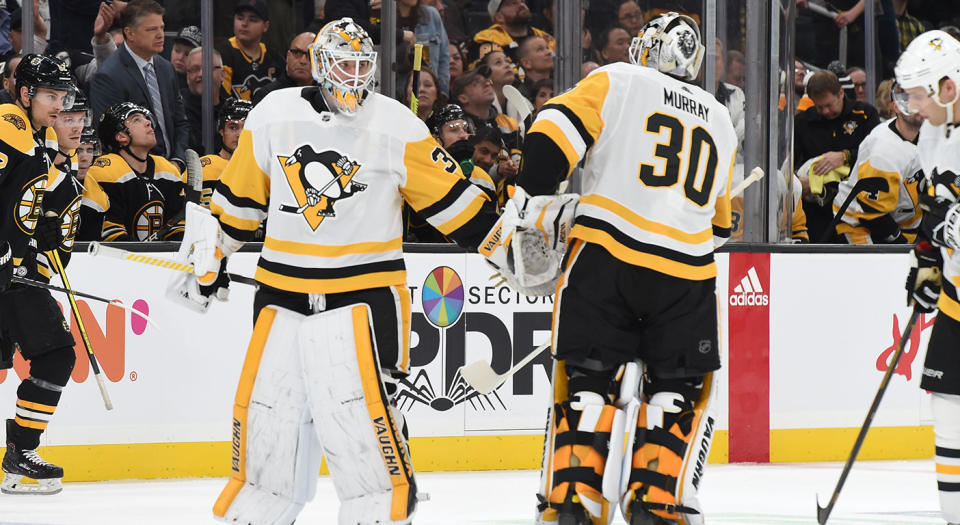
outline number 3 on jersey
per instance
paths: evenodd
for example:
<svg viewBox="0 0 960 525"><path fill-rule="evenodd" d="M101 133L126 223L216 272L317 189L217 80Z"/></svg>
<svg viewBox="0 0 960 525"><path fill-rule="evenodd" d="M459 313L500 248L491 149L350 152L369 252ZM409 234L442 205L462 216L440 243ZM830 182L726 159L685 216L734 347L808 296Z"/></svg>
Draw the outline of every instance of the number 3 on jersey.
<svg viewBox="0 0 960 525"><path fill-rule="evenodd" d="M665 130L668 134L667 142L658 142L654 151L654 156L664 161L664 170L661 174L656 172L657 167L652 164L640 163L639 180L648 187L672 187L679 182L682 154L687 153L687 167L684 183L684 194L691 201L701 207L705 206L709 201L716 175L718 160L717 148L711 135L703 127L698 126L692 130L689 143L689 149L686 149L685 126L675 117L657 112L648 117L645 126L645 132L662 136ZM707 156L705 169L701 169L704 145L708 146L709 152Z"/></svg>

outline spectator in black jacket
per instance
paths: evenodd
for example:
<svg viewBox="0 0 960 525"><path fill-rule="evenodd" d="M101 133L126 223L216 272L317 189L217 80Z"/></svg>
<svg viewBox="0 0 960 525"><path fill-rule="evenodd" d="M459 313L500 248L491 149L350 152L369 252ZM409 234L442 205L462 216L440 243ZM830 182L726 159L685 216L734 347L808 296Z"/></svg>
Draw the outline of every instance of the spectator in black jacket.
<svg viewBox="0 0 960 525"><path fill-rule="evenodd" d="M189 123L189 147L199 153L203 152L214 153L219 149L219 144L215 145L213 151L208 151L203 147L202 124L202 88L203 84L202 69L202 48L198 47L190 51L187 57L186 67L187 77L187 87L181 90L181 94L187 119ZM223 89L222 84L224 74L221 55L218 51L213 50L213 77L216 87L214 91L214 117L218 114L222 106L229 96ZM215 136L217 141L219 143L219 136Z"/></svg>
<svg viewBox="0 0 960 525"><path fill-rule="evenodd" d="M381 0L327 0L324 7L325 19L329 21L347 17L351 18L366 31L373 40L375 44L379 45L381 36L380 19ZM416 42L416 38L412 30L398 31L397 43L405 43L412 47Z"/></svg>
<svg viewBox="0 0 960 525"><path fill-rule="evenodd" d="M314 83L311 71L308 47L316 37L316 33L304 32L293 38L286 53L286 68L279 78L254 92L251 100L254 105L258 103L269 93L276 90L290 87L307 86Z"/></svg>

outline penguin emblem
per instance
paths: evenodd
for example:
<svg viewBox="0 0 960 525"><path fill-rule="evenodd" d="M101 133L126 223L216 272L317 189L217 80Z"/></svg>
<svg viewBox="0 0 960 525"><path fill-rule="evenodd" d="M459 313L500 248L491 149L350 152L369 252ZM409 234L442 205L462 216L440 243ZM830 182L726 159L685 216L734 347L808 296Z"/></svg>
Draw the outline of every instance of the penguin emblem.
<svg viewBox="0 0 960 525"><path fill-rule="evenodd" d="M339 152L328 150L318 153L309 145L300 146L290 157L278 156L297 204L281 204L278 211L302 215L314 231L328 217L336 217L334 206L337 201L353 196L357 192L365 190L367 186L353 180L361 166Z"/></svg>

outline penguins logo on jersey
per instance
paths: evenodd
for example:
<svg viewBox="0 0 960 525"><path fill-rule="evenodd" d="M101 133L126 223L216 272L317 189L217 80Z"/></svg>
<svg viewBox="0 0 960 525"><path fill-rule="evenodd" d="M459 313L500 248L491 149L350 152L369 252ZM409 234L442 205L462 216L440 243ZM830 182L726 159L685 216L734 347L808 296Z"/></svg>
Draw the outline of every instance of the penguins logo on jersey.
<svg viewBox="0 0 960 525"><path fill-rule="evenodd" d="M848 135L852 135L855 131L857 129L858 125L856 121L851 120L844 123L843 126L844 133Z"/></svg>
<svg viewBox="0 0 960 525"><path fill-rule="evenodd" d="M281 204L279 210L283 212L302 215L314 232L327 217L335 217L334 204L341 199L347 198L366 189L366 185L352 181L361 166L339 152L328 150L318 153L309 144L299 147L290 157L278 156L291 189L296 199L296 204Z"/></svg>
<svg viewBox="0 0 960 525"><path fill-rule="evenodd" d="M22 187L20 199L14 209L15 217L15 221L19 229L27 235L32 235L35 229L37 221L40 215L47 179L47 175L42 175L28 182Z"/></svg>
<svg viewBox="0 0 960 525"><path fill-rule="evenodd" d="M3 120L8 122L19 130L26 130L26 124L23 118L13 113L9 113L2 116Z"/></svg>
<svg viewBox="0 0 960 525"><path fill-rule="evenodd" d="M154 200L147 203L135 214L133 223L134 229L134 237L139 241L145 241L154 233L162 229L164 225L164 212L163 203L158 200Z"/></svg>
<svg viewBox="0 0 960 525"><path fill-rule="evenodd" d="M929 43L930 46L935 48L937 51L941 51L942 42L942 38L933 38Z"/></svg>
<svg viewBox="0 0 960 525"><path fill-rule="evenodd" d="M254 75L250 75L245 78L242 83L233 85L232 90L235 96L244 100L251 100L252 94L260 88L265 86L273 81L275 69L271 67L265 76L261 77Z"/></svg>

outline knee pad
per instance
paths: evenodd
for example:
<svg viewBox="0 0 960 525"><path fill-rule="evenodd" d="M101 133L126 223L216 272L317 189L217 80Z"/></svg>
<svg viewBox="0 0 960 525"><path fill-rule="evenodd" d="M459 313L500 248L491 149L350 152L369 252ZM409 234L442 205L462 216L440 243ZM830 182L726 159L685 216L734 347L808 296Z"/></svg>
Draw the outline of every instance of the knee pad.
<svg viewBox="0 0 960 525"><path fill-rule="evenodd" d="M619 493L626 422L624 407L637 397L640 375L639 363L627 363L613 373L608 372L584 374L578 372L568 379L564 363L560 360L554 364L554 404L548 416L548 426L545 441L537 517L537 524L557 524L561 517L572 517L579 524L606 525L612 521Z"/></svg>
<svg viewBox="0 0 960 525"><path fill-rule="evenodd" d="M960 396L937 393L932 393L936 452L935 457L939 496L943 519L951 523L960 523Z"/></svg>
<svg viewBox="0 0 960 525"><path fill-rule="evenodd" d="M314 496L322 453L307 403L306 391L297 343L297 331L305 317L282 308L271 306L262 309L256 323L242 371L235 400L233 421L232 476L214 506L214 514L225 521L247 525L287 525L293 522L306 502Z"/></svg>
<svg viewBox="0 0 960 525"><path fill-rule="evenodd" d="M322 441L333 481L341 504L338 521L342 525L409 524L416 507L417 498L415 481L406 441L401 431L403 424L398 412L391 405L383 378L375 343L370 307L365 304L356 304L312 315L303 322L298 337L311 412Z"/></svg>
<svg viewBox="0 0 960 525"><path fill-rule="evenodd" d="M62 387L66 386L75 365L76 359L76 355L73 347L61 347L56 349L34 357L30 360L30 376L37 379Z"/></svg>
<svg viewBox="0 0 960 525"><path fill-rule="evenodd" d="M701 525L703 521L698 495L701 481L712 441L716 419L709 406L715 387L713 373L708 373L701 382L694 380L652 380L644 393L647 401L632 406L628 418L632 423L627 439L628 453L624 459L620 504L624 518L629 523L634 512L645 512L682 525Z"/></svg>

